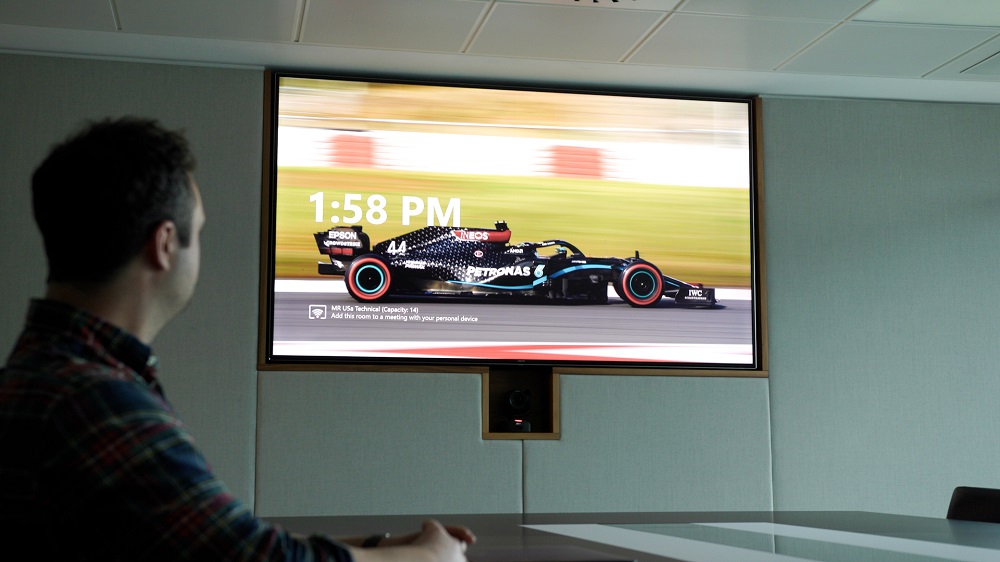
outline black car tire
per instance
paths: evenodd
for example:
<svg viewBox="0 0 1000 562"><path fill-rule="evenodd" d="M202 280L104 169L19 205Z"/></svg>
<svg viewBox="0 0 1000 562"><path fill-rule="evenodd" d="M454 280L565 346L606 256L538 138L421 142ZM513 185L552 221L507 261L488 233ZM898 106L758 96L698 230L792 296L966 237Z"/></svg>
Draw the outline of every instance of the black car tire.
<svg viewBox="0 0 1000 562"><path fill-rule="evenodd" d="M362 302L374 302L389 294L392 283L392 275L390 266L384 258L373 254L367 254L354 259L346 270L344 278L348 293L356 300Z"/></svg>
<svg viewBox="0 0 1000 562"><path fill-rule="evenodd" d="M660 271L650 263L642 262L636 262L626 267L622 273L615 288L619 291L620 296L633 307L648 307L656 305L662 299L663 281Z"/></svg>

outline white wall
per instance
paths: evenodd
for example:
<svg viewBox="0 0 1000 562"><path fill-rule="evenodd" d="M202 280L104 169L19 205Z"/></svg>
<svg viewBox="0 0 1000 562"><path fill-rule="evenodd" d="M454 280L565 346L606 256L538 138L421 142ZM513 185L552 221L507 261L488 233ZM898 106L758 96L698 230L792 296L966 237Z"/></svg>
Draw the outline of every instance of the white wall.
<svg viewBox="0 0 1000 562"><path fill-rule="evenodd" d="M259 248L260 171L262 134L263 74L253 71L23 56L0 55L0 124L0 278L4 289L0 298L0 353L5 359L20 330L29 298L44 294L45 263L41 240L30 214L30 175L51 147L89 119L134 114L159 118L167 127L185 129L199 162L196 173L208 217L203 237L201 280L192 306L161 333L154 348L161 360L161 377L166 391L218 472L238 496L249 500L253 497L254 421L256 393L256 327ZM86 229L86 216L66 227Z"/></svg>
<svg viewBox="0 0 1000 562"><path fill-rule="evenodd" d="M260 169L263 77L259 71L1 55L0 123L0 276L5 290L0 297L0 348L9 349L18 333L28 297L42 293L44 273L41 244L30 217L29 175L49 147L86 118L137 112L188 130L201 164L197 174L207 209L202 278L194 303L156 342L166 389L221 476L263 515L447 511L568 510L775 509L861 509L942 516L953 485L1000 486L1000 420L996 305L999 192L1000 106L774 98L764 101L765 164L771 379L767 380L562 376L563 441L546 443L484 442L479 437L480 380L473 376L256 372ZM435 428L430 410L438 410L444 421Z"/></svg>
<svg viewBox="0 0 1000 562"><path fill-rule="evenodd" d="M943 517L954 485L1000 486L1000 314L1000 157L1000 106L805 99L767 99L763 106L764 122L774 485L775 509L856 509Z"/></svg>
<svg viewBox="0 0 1000 562"><path fill-rule="evenodd" d="M561 375L562 439L558 441L533 441L525 443L525 511L539 513L622 511L758 511L771 509L771 459L769 443L768 380L756 378L672 377L650 376L585 376Z"/></svg>
<svg viewBox="0 0 1000 562"><path fill-rule="evenodd" d="M361 373L262 372L258 426L258 480L257 513L266 516L324 515L333 513L355 515L453 513L514 513L522 511L520 442L481 440L481 375L470 373Z"/></svg>

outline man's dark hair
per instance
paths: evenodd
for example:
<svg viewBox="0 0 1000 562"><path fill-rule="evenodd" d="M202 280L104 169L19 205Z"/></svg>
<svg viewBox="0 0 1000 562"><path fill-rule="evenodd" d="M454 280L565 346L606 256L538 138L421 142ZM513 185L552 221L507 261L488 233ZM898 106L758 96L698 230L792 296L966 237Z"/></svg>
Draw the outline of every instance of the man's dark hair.
<svg viewBox="0 0 1000 562"><path fill-rule="evenodd" d="M34 173L32 180L33 213L42 234L49 267L48 282L100 283L110 279L137 254L158 225L167 219L176 223L180 244L186 248L190 242L195 199L190 177L196 163L183 134L167 130L154 120L126 117L92 123L54 148Z"/></svg>

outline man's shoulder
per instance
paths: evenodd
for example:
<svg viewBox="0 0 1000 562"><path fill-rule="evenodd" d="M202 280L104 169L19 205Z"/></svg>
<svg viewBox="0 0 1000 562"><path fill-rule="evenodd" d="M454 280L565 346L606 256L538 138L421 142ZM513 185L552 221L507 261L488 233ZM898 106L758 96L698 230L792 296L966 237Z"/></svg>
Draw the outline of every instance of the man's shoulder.
<svg viewBox="0 0 1000 562"><path fill-rule="evenodd" d="M88 412L94 415L119 415L126 412L143 411L167 411L168 407L163 400L143 383L130 377L125 376L115 367L98 363L87 363L60 361L50 361L28 367L16 365L0 368L0 405L11 415L21 414L46 418L57 414L60 410L70 407L79 413Z"/></svg>
<svg viewBox="0 0 1000 562"><path fill-rule="evenodd" d="M51 387L67 389L81 389L97 385L118 382L133 384L139 382L140 377L129 369L110 363L62 354L35 354L26 361L13 361L0 368L0 385L13 384L26 384L40 388Z"/></svg>

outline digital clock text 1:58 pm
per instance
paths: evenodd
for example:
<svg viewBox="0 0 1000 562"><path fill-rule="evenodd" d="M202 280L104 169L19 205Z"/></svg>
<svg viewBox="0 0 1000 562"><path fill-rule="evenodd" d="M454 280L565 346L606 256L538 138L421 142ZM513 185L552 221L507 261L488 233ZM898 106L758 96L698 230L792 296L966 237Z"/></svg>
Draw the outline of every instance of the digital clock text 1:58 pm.
<svg viewBox="0 0 1000 562"><path fill-rule="evenodd" d="M422 197L403 195L391 204L389 198L380 194L364 195L356 193L345 193L340 197L334 197L328 201L327 194L323 192L316 192L310 196L309 201L314 203L315 222L319 223L328 222L336 224L340 223L348 225L357 224L363 220L372 225L379 225L391 220L397 214L401 225L406 226L419 221L419 217L426 217L426 226L443 225L459 226L461 222L461 203L459 198L449 198L445 204L439 197Z"/></svg>

